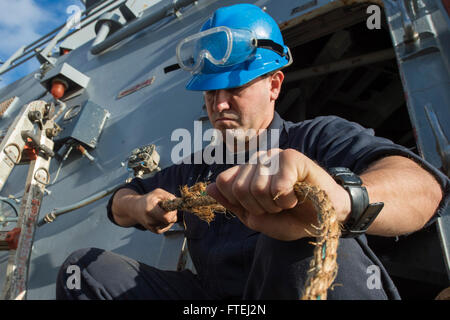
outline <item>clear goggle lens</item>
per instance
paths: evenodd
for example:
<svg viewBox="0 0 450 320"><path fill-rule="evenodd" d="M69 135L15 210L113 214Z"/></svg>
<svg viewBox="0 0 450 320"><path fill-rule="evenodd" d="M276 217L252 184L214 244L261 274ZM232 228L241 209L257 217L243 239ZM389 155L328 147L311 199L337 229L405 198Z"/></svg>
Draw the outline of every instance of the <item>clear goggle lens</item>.
<svg viewBox="0 0 450 320"><path fill-rule="evenodd" d="M189 37L181 41L176 48L178 62L181 68L190 71L195 71L202 68L204 59L208 59L213 64L219 66L229 66L246 61L255 51L257 42L255 35L251 31L243 29L232 29L221 26L204 31Z"/></svg>

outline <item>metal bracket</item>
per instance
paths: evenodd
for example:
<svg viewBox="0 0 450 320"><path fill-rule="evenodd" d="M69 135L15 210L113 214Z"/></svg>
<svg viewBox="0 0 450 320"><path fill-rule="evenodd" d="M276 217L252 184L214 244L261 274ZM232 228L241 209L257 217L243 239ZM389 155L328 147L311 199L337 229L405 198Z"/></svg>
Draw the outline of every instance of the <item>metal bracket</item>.
<svg viewBox="0 0 450 320"><path fill-rule="evenodd" d="M111 12L107 12L102 15L98 20L95 25L96 38L92 45L95 46L102 42L111 34L123 27L123 25L120 21L120 16L117 14Z"/></svg>
<svg viewBox="0 0 450 320"><path fill-rule="evenodd" d="M409 6L414 0L398 0L399 6L398 6L401 13L403 26L404 30L404 43L407 44L416 41L418 38L418 34L415 30L412 19L411 19L410 15L410 11L409 11L411 7Z"/></svg>
<svg viewBox="0 0 450 320"><path fill-rule="evenodd" d="M12 163L12 165L15 165L20 163L21 153L21 151L18 145L14 143L12 143L5 147L4 151L7 157Z"/></svg>
<svg viewBox="0 0 450 320"><path fill-rule="evenodd" d="M34 177L36 181L44 185L48 184L50 179L50 175L47 169L45 168L39 168L35 173Z"/></svg>
<svg viewBox="0 0 450 320"><path fill-rule="evenodd" d="M32 148L37 150L38 152L42 152L43 154L46 158L50 157L54 157L54 152L49 148L43 144L39 144L39 137L38 135L34 135L32 132L28 131L22 131L21 134L25 142L28 140L32 141L31 142Z"/></svg>
<svg viewBox="0 0 450 320"><path fill-rule="evenodd" d="M150 174L154 172L160 171L159 165L160 157L156 150L156 146L154 144L150 144L133 150L131 155L128 158L127 168L130 170L133 170L135 176L141 178L145 175Z"/></svg>
<svg viewBox="0 0 450 320"><path fill-rule="evenodd" d="M448 140L445 134L442 129L437 116L431 104L428 104L424 106L428 121L435 138L436 143L437 151L440 156L442 164L442 168L445 174L450 177L450 145Z"/></svg>
<svg viewBox="0 0 450 320"><path fill-rule="evenodd" d="M64 63L48 71L45 75L40 81L41 85L49 92L51 92L52 82L54 79L58 79L63 80L68 83L68 87L64 95L61 99L63 100L81 90L87 88L90 78L76 69L67 63L65 61Z"/></svg>

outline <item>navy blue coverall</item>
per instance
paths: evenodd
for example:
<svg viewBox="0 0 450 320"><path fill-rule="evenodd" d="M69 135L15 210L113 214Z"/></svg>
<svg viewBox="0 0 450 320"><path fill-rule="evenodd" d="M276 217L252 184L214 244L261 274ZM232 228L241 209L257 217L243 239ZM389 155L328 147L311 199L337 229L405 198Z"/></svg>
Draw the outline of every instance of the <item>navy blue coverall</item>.
<svg viewBox="0 0 450 320"><path fill-rule="evenodd" d="M57 299L299 299L302 295L313 250L310 237L294 241L279 241L249 229L237 219L219 213L209 225L190 213L179 212L179 218L184 220L189 249L197 274L187 270L181 272L163 271L114 253L94 248L78 250L69 256L61 268L57 279ZM407 149L383 138L375 137L373 130L335 116L320 117L295 124L282 120L277 113L268 129L280 129L279 144L280 149L293 148L304 154L324 168L347 167L359 175L373 162L388 155L399 155L407 157L419 163L437 179L446 194L430 223L441 214L448 203L449 179L438 170ZM337 257L339 269L335 282L338 286L328 292L328 299L400 299L398 291L380 261L368 245L365 234L355 238L340 239ZM191 186L200 180L214 182L218 174L234 165L230 164L180 164L171 166L146 179L135 179L125 186L143 195L158 187L179 196L179 185ZM81 270L81 290L66 289L66 268L70 265L78 265ZM379 266L382 286L376 289L368 285L369 267ZM114 222L111 212L112 196L108 205L108 217Z"/></svg>

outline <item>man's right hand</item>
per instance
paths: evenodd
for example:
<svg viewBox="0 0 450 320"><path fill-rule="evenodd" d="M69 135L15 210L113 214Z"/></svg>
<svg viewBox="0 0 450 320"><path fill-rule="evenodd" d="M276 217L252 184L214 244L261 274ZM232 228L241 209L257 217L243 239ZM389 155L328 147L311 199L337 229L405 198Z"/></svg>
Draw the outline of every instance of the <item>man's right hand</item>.
<svg viewBox="0 0 450 320"><path fill-rule="evenodd" d="M114 196L112 204L112 212L115 222L121 226L128 227L138 224L155 233L160 234L170 229L177 220L177 210L173 211L167 212L160 208L158 204L161 201L174 199L176 196L162 189L158 188L147 194L141 195L130 189L124 189L120 189Z"/></svg>

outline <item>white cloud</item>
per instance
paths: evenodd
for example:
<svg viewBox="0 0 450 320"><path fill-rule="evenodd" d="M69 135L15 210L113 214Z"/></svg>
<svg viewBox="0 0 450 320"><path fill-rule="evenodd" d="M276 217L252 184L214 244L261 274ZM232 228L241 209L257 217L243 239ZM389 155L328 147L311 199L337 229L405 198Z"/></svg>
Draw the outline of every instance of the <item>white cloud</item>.
<svg viewBox="0 0 450 320"><path fill-rule="evenodd" d="M53 1L19 0L0 0L0 60L5 61L22 46L30 44L66 21L65 6L68 2L67 0L57 2ZM3 80L0 84L1 87L10 82L9 79L13 78L14 80L36 69L37 64L34 58L23 66L18 68L22 70L12 77L10 73L16 74L15 70L1 76Z"/></svg>
<svg viewBox="0 0 450 320"><path fill-rule="evenodd" d="M39 26L40 26L47 21L52 19L52 15L41 8L34 3L33 0L17 0L13 1L7 0L0 0L2 4L0 11L0 52L4 60L6 60L5 55L10 55L23 45L27 45L40 37Z"/></svg>

